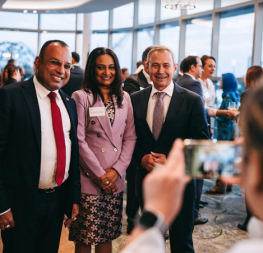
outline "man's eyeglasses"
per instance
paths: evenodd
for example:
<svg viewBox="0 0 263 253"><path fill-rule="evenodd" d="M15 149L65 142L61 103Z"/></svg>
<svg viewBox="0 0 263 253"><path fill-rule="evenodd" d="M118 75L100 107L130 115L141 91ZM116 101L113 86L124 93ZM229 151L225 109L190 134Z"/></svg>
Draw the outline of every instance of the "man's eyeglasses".
<svg viewBox="0 0 263 253"><path fill-rule="evenodd" d="M61 68L62 64L63 63L59 61L54 59L48 59L44 57L40 57L43 58L45 58L49 63L49 64L55 68L59 68L57 67ZM70 71L72 67L72 65L70 64L64 64L64 67L65 71Z"/></svg>

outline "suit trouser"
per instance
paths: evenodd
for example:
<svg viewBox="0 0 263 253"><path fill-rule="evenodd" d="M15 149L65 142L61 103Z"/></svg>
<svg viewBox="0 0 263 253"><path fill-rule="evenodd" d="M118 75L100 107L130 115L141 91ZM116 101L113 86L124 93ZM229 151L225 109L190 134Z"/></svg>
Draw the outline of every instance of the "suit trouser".
<svg viewBox="0 0 263 253"><path fill-rule="evenodd" d="M202 179L196 179L196 194L195 209L195 217L197 217L199 213L199 206L202 192L204 180Z"/></svg>
<svg viewBox="0 0 263 253"><path fill-rule="evenodd" d="M195 253L193 245L192 235L194 227L194 213L195 209L196 189L196 183L193 179L187 186L184 194L183 203L181 210L178 216L171 225L169 230L170 240L171 253ZM136 179L139 200L141 208L143 209L143 198L142 183L144 178L148 173L142 166L138 167L137 180ZM168 193L163 193L166 194Z"/></svg>
<svg viewBox="0 0 263 253"><path fill-rule="evenodd" d="M136 165L133 159L132 159L130 164L126 172L127 188L127 202L126 209L127 221L133 223L134 220L138 212L139 208L139 200L136 194Z"/></svg>
<svg viewBox="0 0 263 253"><path fill-rule="evenodd" d="M63 209L63 190L59 189L53 193L45 193L38 190L37 196L32 212L28 214L28 217L25 217L25 222L17 222L14 228L8 229L2 231L2 236L4 247L3 253L18 253L16 252L25 253L57 253L58 251L62 225L64 216ZM15 216L14 218L16 223Z"/></svg>

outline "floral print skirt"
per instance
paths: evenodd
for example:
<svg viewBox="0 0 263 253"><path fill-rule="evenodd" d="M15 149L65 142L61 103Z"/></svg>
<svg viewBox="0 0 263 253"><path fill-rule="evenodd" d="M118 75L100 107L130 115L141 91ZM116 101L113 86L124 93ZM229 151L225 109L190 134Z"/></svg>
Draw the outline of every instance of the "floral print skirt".
<svg viewBox="0 0 263 253"><path fill-rule="evenodd" d="M72 241L82 243L88 245L95 245L108 242L119 237L122 232L122 218L123 196L123 192L112 195L111 194L97 195L91 195L82 193L81 196L80 211L76 221L72 222L70 226L69 236L69 240Z"/></svg>

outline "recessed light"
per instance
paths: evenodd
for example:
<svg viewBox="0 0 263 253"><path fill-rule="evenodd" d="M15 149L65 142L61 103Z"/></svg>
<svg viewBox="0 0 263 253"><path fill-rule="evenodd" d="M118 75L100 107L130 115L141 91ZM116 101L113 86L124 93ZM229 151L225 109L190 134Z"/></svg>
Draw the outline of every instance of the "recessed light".
<svg viewBox="0 0 263 253"><path fill-rule="evenodd" d="M36 14L37 12L37 10L33 10L33 13Z"/></svg>
<svg viewBox="0 0 263 253"><path fill-rule="evenodd" d="M23 11L24 13L28 13L28 11L26 10Z"/></svg>

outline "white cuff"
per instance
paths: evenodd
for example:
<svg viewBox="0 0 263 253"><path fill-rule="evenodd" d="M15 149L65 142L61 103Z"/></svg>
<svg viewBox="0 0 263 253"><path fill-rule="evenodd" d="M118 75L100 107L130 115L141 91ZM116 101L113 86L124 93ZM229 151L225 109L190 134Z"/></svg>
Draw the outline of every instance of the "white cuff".
<svg viewBox="0 0 263 253"><path fill-rule="evenodd" d="M11 208L8 209L8 210L2 213L0 213L0 216L3 215L11 210Z"/></svg>

